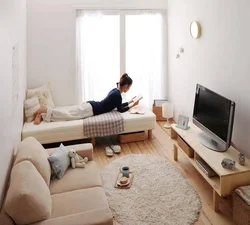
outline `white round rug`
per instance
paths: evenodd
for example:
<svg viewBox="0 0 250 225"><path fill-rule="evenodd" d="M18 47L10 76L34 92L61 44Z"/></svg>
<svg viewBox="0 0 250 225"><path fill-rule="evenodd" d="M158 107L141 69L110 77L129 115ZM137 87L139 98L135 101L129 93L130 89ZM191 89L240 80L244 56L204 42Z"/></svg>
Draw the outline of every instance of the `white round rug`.
<svg viewBox="0 0 250 225"><path fill-rule="evenodd" d="M104 171L101 174L104 189L107 196L110 207L116 221L122 225L191 225L198 219L201 206L201 201L197 193L189 184L182 175L167 159L157 156L142 154L132 154L116 159L106 166ZM129 189L118 189L114 187L120 167L127 165L134 173L134 177L132 185Z"/></svg>

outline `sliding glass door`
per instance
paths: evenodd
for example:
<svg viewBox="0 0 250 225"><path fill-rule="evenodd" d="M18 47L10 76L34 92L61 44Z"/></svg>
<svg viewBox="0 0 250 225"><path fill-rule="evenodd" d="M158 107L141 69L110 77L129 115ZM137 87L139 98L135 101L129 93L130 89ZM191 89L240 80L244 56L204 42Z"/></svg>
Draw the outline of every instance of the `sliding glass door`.
<svg viewBox="0 0 250 225"><path fill-rule="evenodd" d="M166 97L166 39L164 23L164 14L160 12L131 10L107 11L78 11L77 35L78 34L77 44L78 60L78 73L81 89L80 95L83 101L90 100L101 100L107 95L108 91L115 87L120 77L124 72L128 73L134 81L131 89L125 98L128 99L138 94L144 95L143 101L145 105L150 106L154 98L162 98Z"/></svg>

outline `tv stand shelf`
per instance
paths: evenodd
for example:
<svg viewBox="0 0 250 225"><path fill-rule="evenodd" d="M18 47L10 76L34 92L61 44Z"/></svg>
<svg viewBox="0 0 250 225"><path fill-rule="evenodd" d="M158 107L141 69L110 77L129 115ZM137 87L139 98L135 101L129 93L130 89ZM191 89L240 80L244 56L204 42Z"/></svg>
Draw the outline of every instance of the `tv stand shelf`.
<svg viewBox="0 0 250 225"><path fill-rule="evenodd" d="M211 150L204 146L198 141L197 137L200 132L203 132L199 128L192 123L189 123L189 129L185 130L178 128L175 123L171 125L171 138L173 142L174 152L174 160L177 161L178 159L178 152L180 151L203 177L210 185L213 189L213 209L218 212L219 208L219 204L220 196L223 197L230 195L237 187L246 185L250 185L250 160L246 158L244 167L238 163L238 156L239 152L231 146L227 151L223 152L218 152ZM196 158L202 158L215 172L219 176L209 177L199 168L196 162ZM226 169L221 166L221 161L225 158L229 158L236 161L236 167L234 171ZM193 151L194 154L187 154L187 148L189 151Z"/></svg>

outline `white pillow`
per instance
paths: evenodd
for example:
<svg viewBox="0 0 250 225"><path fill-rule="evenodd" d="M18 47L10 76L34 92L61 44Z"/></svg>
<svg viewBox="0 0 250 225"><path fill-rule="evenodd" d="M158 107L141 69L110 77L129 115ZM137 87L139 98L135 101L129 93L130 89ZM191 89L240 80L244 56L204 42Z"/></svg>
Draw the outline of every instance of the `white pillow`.
<svg viewBox="0 0 250 225"><path fill-rule="evenodd" d="M25 115L27 122L32 122L34 119L33 113L39 109L40 107L39 101L37 96L35 95L34 97L27 99L24 101L24 105Z"/></svg>
<svg viewBox="0 0 250 225"><path fill-rule="evenodd" d="M55 107L54 102L53 102L50 89L49 84L46 84L42 86L37 88L31 89L27 89L26 94L26 99L28 99L35 96L35 94L38 98L40 105L44 105L52 107Z"/></svg>

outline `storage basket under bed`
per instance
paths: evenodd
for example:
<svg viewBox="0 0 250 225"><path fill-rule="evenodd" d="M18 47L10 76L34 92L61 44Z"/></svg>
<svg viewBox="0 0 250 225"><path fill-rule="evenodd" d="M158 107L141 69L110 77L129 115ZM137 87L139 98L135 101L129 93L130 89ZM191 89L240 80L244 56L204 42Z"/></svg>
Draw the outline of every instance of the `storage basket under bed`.
<svg viewBox="0 0 250 225"><path fill-rule="evenodd" d="M238 225L250 225L250 205L248 205L235 191L233 194L233 217L235 221L236 221Z"/></svg>

